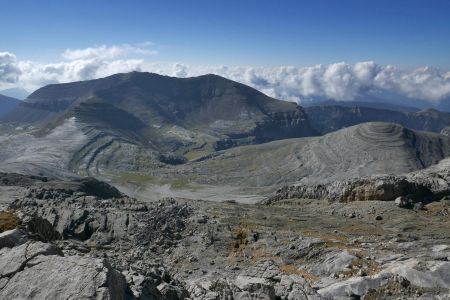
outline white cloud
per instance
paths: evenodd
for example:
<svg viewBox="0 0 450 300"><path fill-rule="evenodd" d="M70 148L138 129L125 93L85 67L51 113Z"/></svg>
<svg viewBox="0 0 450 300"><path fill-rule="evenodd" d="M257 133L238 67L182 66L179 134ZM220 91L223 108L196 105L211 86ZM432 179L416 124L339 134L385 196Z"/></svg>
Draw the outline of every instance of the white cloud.
<svg viewBox="0 0 450 300"><path fill-rule="evenodd" d="M138 59L116 60L109 61L98 59L83 59L67 62L63 62L51 64L45 64L29 61L19 62L18 65L22 73L19 80L21 85L30 90L34 90L48 84L69 82L93 79L108 76L117 73L121 73L133 71L140 71L144 61Z"/></svg>
<svg viewBox="0 0 450 300"><path fill-rule="evenodd" d="M381 89L391 90L400 92L407 97L423 99L437 102L450 96L450 78L447 73L441 71L435 68L427 67L421 68L408 72L402 71L392 66L388 66L384 68L375 76L374 81L375 85Z"/></svg>
<svg viewBox="0 0 450 300"><path fill-rule="evenodd" d="M261 67L257 68L238 66L196 66L179 63L163 63L149 62L143 57L132 59L132 57L144 54L154 54L151 42L137 45L130 45L102 46L84 49L66 50L63 55L67 60L62 62L47 64L30 61L18 61L14 55L6 52L0 54L0 82L14 82L18 85L32 90L50 83L68 82L98 78L122 72L139 71L147 71L172 76L182 77L195 76L212 73L249 85L275 98L293 101L300 103L311 98L319 98L342 100L352 100L371 92L385 92L406 97L426 100L436 103L443 99L450 97L450 72L428 67L411 70L403 70L389 65L385 66L379 65L372 61L349 64L343 62L327 65L317 65L309 67L275 67L271 68Z"/></svg>
<svg viewBox="0 0 450 300"><path fill-rule="evenodd" d="M91 47L83 49L66 49L62 55L62 57L68 60L78 60L95 59L110 60L131 55L154 55L158 53L157 51L152 49L153 44L149 42L133 45L126 44L109 46L103 45L95 47Z"/></svg>
<svg viewBox="0 0 450 300"><path fill-rule="evenodd" d="M8 52L0 52L0 82L7 83L15 83L18 79L19 75L21 74L20 70L17 66L16 61L16 57L15 55Z"/></svg>

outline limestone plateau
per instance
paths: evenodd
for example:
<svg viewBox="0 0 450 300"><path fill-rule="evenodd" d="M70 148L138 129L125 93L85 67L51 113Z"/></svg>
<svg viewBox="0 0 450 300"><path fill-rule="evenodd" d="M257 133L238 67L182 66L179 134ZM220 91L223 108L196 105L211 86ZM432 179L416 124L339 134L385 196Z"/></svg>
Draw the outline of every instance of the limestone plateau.
<svg viewBox="0 0 450 300"><path fill-rule="evenodd" d="M351 104L332 101L307 107L272 98L252 88L216 75L207 75L190 78L174 78L151 73L131 72L94 80L44 86L22 101L0 96L0 299L295 299L450 299L450 114L443 112L360 101Z"/></svg>

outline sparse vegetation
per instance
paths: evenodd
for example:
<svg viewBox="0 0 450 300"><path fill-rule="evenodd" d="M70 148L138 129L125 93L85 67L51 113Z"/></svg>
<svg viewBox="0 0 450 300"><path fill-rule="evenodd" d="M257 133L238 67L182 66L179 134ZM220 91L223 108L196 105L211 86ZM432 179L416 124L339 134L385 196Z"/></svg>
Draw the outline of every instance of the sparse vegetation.
<svg viewBox="0 0 450 300"><path fill-rule="evenodd" d="M312 282L320 280L320 278L311 274L307 271L303 269L299 268L292 264L285 264L280 267L280 271L282 271L282 272L290 275L293 274L302 276L304 279L310 282Z"/></svg>
<svg viewBox="0 0 450 300"><path fill-rule="evenodd" d="M122 172L118 174L117 180L123 182L137 183L138 184L144 183L157 182L158 178L154 176L149 175L135 172Z"/></svg>
<svg viewBox="0 0 450 300"><path fill-rule="evenodd" d="M164 185L168 184L172 190L173 189L179 190L186 189L195 190L195 187L191 185L189 179L179 178L171 180L166 178L158 177L150 175L134 172L123 172L119 173L115 180L120 183L129 183L139 185L151 184Z"/></svg>
<svg viewBox="0 0 450 300"><path fill-rule="evenodd" d="M0 232L2 232L16 228L19 226L20 222L19 218L12 212L10 211L1 211L0 214Z"/></svg>
<svg viewBox="0 0 450 300"><path fill-rule="evenodd" d="M233 240L234 238L233 247L234 249L238 249L243 245L247 245L248 243L247 236L248 238L248 233L246 229L240 226L233 228Z"/></svg>
<svg viewBox="0 0 450 300"><path fill-rule="evenodd" d="M193 150L184 154L185 157L189 160L194 160L201 157L211 153L205 150Z"/></svg>

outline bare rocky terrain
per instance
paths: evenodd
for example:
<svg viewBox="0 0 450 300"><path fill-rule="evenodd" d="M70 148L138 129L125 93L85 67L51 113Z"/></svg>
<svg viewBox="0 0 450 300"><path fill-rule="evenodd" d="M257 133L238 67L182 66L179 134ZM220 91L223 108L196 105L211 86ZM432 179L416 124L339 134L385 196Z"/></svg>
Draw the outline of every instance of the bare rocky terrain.
<svg viewBox="0 0 450 300"><path fill-rule="evenodd" d="M7 209L0 218L3 226L9 218L18 219L13 229L0 233L0 247L1 299L42 298L62 299L68 296L78 299L344 299L448 299L450 284L450 231L449 200L431 202L418 209L399 208L394 201L361 201L346 203L291 198L269 205L252 205L229 202L196 201L181 199L163 199L157 202L143 202L125 196L111 186L92 179L67 182L54 181L4 173L2 177L2 203Z"/></svg>

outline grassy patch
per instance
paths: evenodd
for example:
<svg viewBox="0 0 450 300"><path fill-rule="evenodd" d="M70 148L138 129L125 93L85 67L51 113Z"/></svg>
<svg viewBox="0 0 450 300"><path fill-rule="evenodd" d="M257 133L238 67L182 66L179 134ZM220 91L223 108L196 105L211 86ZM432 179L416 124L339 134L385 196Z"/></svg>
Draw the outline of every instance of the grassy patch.
<svg viewBox="0 0 450 300"><path fill-rule="evenodd" d="M20 222L19 218L13 213L9 211L4 211L0 212L0 232L2 232L16 228L19 226Z"/></svg>
<svg viewBox="0 0 450 300"><path fill-rule="evenodd" d="M251 258L253 263L257 263L259 261L263 260L267 260L269 259L274 261L275 262L281 262L281 258L278 256L272 255L274 254L270 251L265 250L267 249L255 249L251 254Z"/></svg>
<svg viewBox="0 0 450 300"><path fill-rule="evenodd" d="M150 184L164 185L169 184L171 189L179 189L177 190L187 189L194 190L194 187L190 186L190 181L186 179L175 179L171 180L150 175L140 173L128 172L120 172L116 178L116 181L123 183L129 183L141 185Z"/></svg>
<svg viewBox="0 0 450 300"><path fill-rule="evenodd" d="M297 268L295 265L291 264L285 264L280 267L280 271L281 271L284 273L291 275L298 275L302 277L307 281L312 282L320 280L320 278L311 274L305 270L303 269Z"/></svg>
<svg viewBox="0 0 450 300"><path fill-rule="evenodd" d="M233 243L233 247L234 249L238 249L243 245L247 245L248 243L247 236L248 238L248 233L246 229L240 226L238 227L233 228L233 233L232 231L234 241Z"/></svg>
<svg viewBox="0 0 450 300"><path fill-rule="evenodd" d="M128 172L120 172L117 179L120 181L126 182L137 183L142 183L157 182L159 179L157 177L140 173Z"/></svg>
<svg viewBox="0 0 450 300"><path fill-rule="evenodd" d="M205 150L193 150L184 154L185 157L189 160L194 160L201 157L211 153Z"/></svg>
<svg viewBox="0 0 450 300"><path fill-rule="evenodd" d="M189 181L185 179L177 179L169 182L171 189L179 189L177 190L185 189L189 189L191 186Z"/></svg>
<svg viewBox="0 0 450 300"><path fill-rule="evenodd" d="M381 270L377 262L371 260L369 261L359 257L358 258L352 261L351 264L352 269L348 271L344 271L343 274L347 277L352 277L356 275L361 268L366 274L366 275L371 276L376 274L380 272L380 270Z"/></svg>
<svg viewBox="0 0 450 300"><path fill-rule="evenodd" d="M318 238L324 241L324 245L327 249L328 248L347 249L348 237L343 235L334 234L321 232L313 230L303 230L302 235L315 238Z"/></svg>

